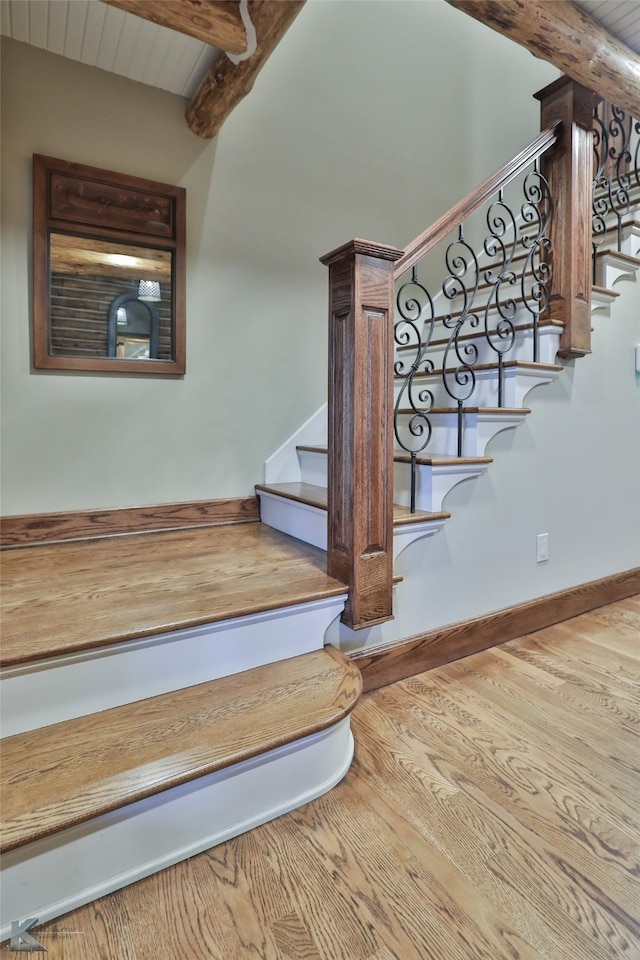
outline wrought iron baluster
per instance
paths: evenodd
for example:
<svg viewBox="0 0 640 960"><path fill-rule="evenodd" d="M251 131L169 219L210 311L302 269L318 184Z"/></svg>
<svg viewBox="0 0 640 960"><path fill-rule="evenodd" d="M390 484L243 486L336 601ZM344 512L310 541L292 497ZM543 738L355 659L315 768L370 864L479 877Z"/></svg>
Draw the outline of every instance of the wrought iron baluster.
<svg viewBox="0 0 640 960"><path fill-rule="evenodd" d="M434 398L431 390L415 382L416 375L433 373L434 363L426 354L433 337L435 321L435 309L431 293L418 279L417 266L413 266L409 280L401 285L396 295L396 305L400 319L395 323L394 336L396 344L404 350L403 355L394 364L395 375L404 379L394 405L394 432L397 444L411 455L411 512L415 512L417 454L425 450L431 439L432 427L429 415L434 403ZM400 431L400 417L404 411L403 402L408 404L409 422L407 427L410 436L407 440ZM410 352L415 352L411 363L403 357Z"/></svg>
<svg viewBox="0 0 640 960"><path fill-rule="evenodd" d="M464 453L465 412L477 389L481 354L496 358L498 406L505 406L505 359L515 351L519 314L529 318L524 330L532 329L533 361L538 361L540 317L548 305L550 272L547 253L551 244L547 232L552 210L549 184L541 173L537 159L511 186L512 200L502 186L482 208L478 207L475 221L456 225L454 237L432 251L443 248L444 276L435 296L420 277L418 264L401 280L396 299L395 342L398 350L393 372L400 381L394 409L394 429L397 446L409 453L411 510L416 510L418 460L432 440L436 390L441 389L451 400L457 425L455 447L459 457ZM439 387L433 383L437 375Z"/></svg>
<svg viewBox="0 0 640 960"><path fill-rule="evenodd" d="M485 281L493 285L485 307L484 316L485 337L489 346L497 356L498 368L498 407L503 406L504 386L504 354L512 349L515 339L515 319L517 311L517 304L510 290L517 282L517 275L512 266L518 243L518 226L512 208L505 202L504 191L500 189L497 200L488 207L486 220L489 233L484 242L484 250L488 256L500 258L498 264L484 271ZM495 330L491 329L492 319L495 319Z"/></svg>
<svg viewBox="0 0 640 960"><path fill-rule="evenodd" d="M526 177L523 186L524 200L521 207L522 222L529 228L522 238L522 244L527 253L521 276L521 289L523 302L532 319L533 340L532 358L534 363L539 361L539 332L540 318L547 308L549 301L549 283L552 278L548 260L544 258L550 249L551 244L547 231L552 214L552 200L548 181L540 171L537 159L532 170Z"/></svg>
<svg viewBox="0 0 640 960"><path fill-rule="evenodd" d="M461 299L461 310L456 314L453 310L444 316L443 325L451 331L444 353L442 367L442 377L444 389L458 407L457 451L460 457L462 449L463 404L473 395L476 385L476 374L474 367L478 359L478 346L473 342L465 342L463 332L467 326L470 332L478 328L480 320L475 308L480 279L480 271L477 255L465 239L464 222L459 225L457 238L448 245L445 254L445 263L448 273L440 287L444 296L450 303Z"/></svg>
<svg viewBox="0 0 640 960"><path fill-rule="evenodd" d="M604 241L607 231L607 221L614 220L616 237L616 249L622 251L624 219L630 214L632 202L632 191L640 187L640 122L631 117L618 107L604 101L595 108L593 125L594 167L592 221L594 266L592 280L596 281L596 259L598 248Z"/></svg>

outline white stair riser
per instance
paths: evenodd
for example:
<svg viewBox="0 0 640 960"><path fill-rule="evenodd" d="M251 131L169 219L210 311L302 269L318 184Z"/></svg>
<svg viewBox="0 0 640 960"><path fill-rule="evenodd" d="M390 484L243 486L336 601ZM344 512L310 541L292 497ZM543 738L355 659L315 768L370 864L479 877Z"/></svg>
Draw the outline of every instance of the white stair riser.
<svg viewBox="0 0 640 960"><path fill-rule="evenodd" d="M591 312L592 316L598 314L606 316L610 316L610 311L611 305L617 298L619 294L616 292L604 289L600 290L593 289L591 295Z"/></svg>
<svg viewBox="0 0 640 960"><path fill-rule="evenodd" d="M326 551L327 547L327 510L264 491L257 491L260 498L260 509L261 521L271 527ZM324 486L326 486L326 469L325 474Z"/></svg>
<svg viewBox="0 0 640 960"><path fill-rule="evenodd" d="M640 221L623 228L621 247L622 252L635 257L640 257ZM640 217L640 211L637 211L636 216Z"/></svg>
<svg viewBox="0 0 640 960"><path fill-rule="evenodd" d="M632 211L630 215L636 222L623 222L620 247L621 252L636 257L640 257L640 207ZM598 249L617 249L618 241L617 229L614 222L610 221L609 226L614 228L607 232L607 236L596 235L595 239ZM625 216L624 221L629 220Z"/></svg>
<svg viewBox="0 0 640 960"><path fill-rule="evenodd" d="M534 387L551 382L557 376L557 372L508 367L504 370L503 393L502 405L506 407L521 407L527 395ZM475 388L469 399L465 401L468 405L490 407L498 407L498 382L495 370L478 370L476 374ZM414 392L429 388L433 396L434 406L452 406L452 399L445 388L440 375L432 375L425 377L418 377L414 382ZM400 383L396 381L396 398L401 387ZM407 405L403 399L399 402L403 408Z"/></svg>
<svg viewBox="0 0 640 960"><path fill-rule="evenodd" d="M342 613L346 595L294 605L239 618L87 651L76 655L55 657L26 666L5 669L1 675L3 736L8 736L219 678L322 648L328 626Z"/></svg>
<svg viewBox="0 0 640 960"><path fill-rule="evenodd" d="M558 327L544 326L539 332L537 361L541 363L554 363L557 354L561 331ZM474 364L494 363L498 360L496 352L491 346L482 332L470 339L461 339L459 344L461 351L468 347L476 349L478 354L471 359ZM505 359L533 362L533 330L517 330L513 344ZM434 364L436 369L440 369L444 366L453 367L457 362L454 345L446 358L445 353L447 343L437 343L430 346L426 355ZM415 351L398 351L397 360L404 360L408 371L415 356ZM500 346L508 346L509 340L502 342L494 335L491 341ZM466 325L464 333L472 333L471 329ZM463 354L463 359L467 359L468 355Z"/></svg>
<svg viewBox="0 0 640 960"><path fill-rule="evenodd" d="M327 542L327 512L319 508L260 490L262 522L306 542L325 550ZM435 534L443 527L444 520L430 520L422 523L403 525L394 528L393 549L394 561L408 545L416 540Z"/></svg>
<svg viewBox="0 0 640 960"><path fill-rule="evenodd" d="M284 814L326 793L342 779L352 762L353 743L348 716L330 728L241 763L129 805L3 855L2 866L2 914L0 920L0 940L11 936L11 923L34 916L41 924ZM38 941L37 927L30 934Z"/></svg>
<svg viewBox="0 0 640 960"><path fill-rule="evenodd" d="M437 512L443 509L444 500L453 487L463 481L477 477L487 469L488 464L455 464L457 465L437 466L418 465L416 476L416 510ZM394 469L394 498L397 503L410 507L411 489L411 473L409 464L396 463Z"/></svg>
<svg viewBox="0 0 640 960"><path fill-rule="evenodd" d="M637 266L617 256L615 252L598 255L596 263L596 284L607 289L613 289L618 282L624 280L631 281L635 281L638 270Z"/></svg>
<svg viewBox="0 0 640 960"><path fill-rule="evenodd" d="M312 450L298 449L298 455L299 467L301 482L327 488L327 455L325 451L319 452Z"/></svg>
<svg viewBox="0 0 640 960"><path fill-rule="evenodd" d="M489 441L499 432L517 427L525 417L525 413L519 414L488 414L466 413L463 418L462 456L484 456ZM457 436L458 422L457 413L427 414L433 430L429 448L443 455L456 456L458 452ZM398 432L401 439L411 448L416 446L415 439L411 435L409 428L410 415L406 414L399 417L398 424Z"/></svg>

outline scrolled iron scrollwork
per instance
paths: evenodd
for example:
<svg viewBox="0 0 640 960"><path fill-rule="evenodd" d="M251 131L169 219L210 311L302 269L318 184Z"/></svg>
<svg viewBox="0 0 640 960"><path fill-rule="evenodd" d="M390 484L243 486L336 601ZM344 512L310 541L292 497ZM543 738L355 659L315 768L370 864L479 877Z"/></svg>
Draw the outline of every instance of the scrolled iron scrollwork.
<svg viewBox="0 0 640 960"><path fill-rule="evenodd" d="M634 189L640 188L640 122L615 105L602 101L594 111L593 130L594 170L592 204L592 236L594 252L594 277L595 273L595 254L606 238L609 224L613 223L618 251L622 249L622 230L624 219L630 214Z"/></svg>
<svg viewBox="0 0 640 960"><path fill-rule="evenodd" d="M517 248L518 238L517 222L513 211L506 201L502 189L497 198L487 209L486 221L489 232L484 241L484 250L487 257L494 258L490 267L484 269L484 281L491 286L484 308L484 329L487 342L490 348L500 357L512 348L515 337L515 327L514 322L517 311L517 305L513 295L513 288L517 282L517 273L512 267Z"/></svg>
<svg viewBox="0 0 640 960"><path fill-rule="evenodd" d="M394 363L394 374L404 379L396 399L394 414L394 434L400 447L413 454L421 452L428 446L433 432L429 416L434 400L432 392L416 380L416 376L432 374L434 367L432 359L426 356L432 339L435 320L435 310L432 297L427 287L418 280L417 271L414 266L410 279L401 285L396 295L396 305L399 318L394 325L394 338L398 347L402 348L402 353ZM399 427L401 413L410 415L407 425L408 437Z"/></svg>
<svg viewBox="0 0 640 960"><path fill-rule="evenodd" d="M442 381L447 394L458 404L463 404L474 392L476 381L474 366L478 359L478 348L474 341L464 339L467 330L472 331L479 327L480 319L474 308L477 298L481 274L477 255L464 236L464 224L459 224L457 238L450 243L445 252L445 266L448 272L441 286L443 297L457 308L445 314L442 320L444 326L451 331L444 349L442 365Z"/></svg>
<svg viewBox="0 0 640 960"><path fill-rule="evenodd" d="M522 222L528 227L522 238L522 245L526 253L521 275L521 296L524 307L530 316L533 324L533 362L538 361L538 336L539 320L549 304L549 285L551 277L548 255L551 243L547 232L552 213L552 199L548 181L542 174L536 161L534 168L525 178L523 185L524 199L521 208Z"/></svg>
<svg viewBox="0 0 640 960"><path fill-rule="evenodd" d="M486 363L498 368L498 407L503 405L504 360L520 343L519 331L534 328L532 358L537 360L538 322L548 302L549 269L545 252L550 244L547 232L552 207L549 186L536 161L518 180L512 177L513 203L501 187L476 216L458 224L453 235L431 251L442 250L441 268L444 278L437 289L419 278L417 264L401 282L396 297L395 339L397 350L394 372L397 380L394 427L397 446L411 456L411 502L414 507L418 456L427 450L434 433L434 417L440 404L457 417L457 453L462 456L464 415L477 393L480 367Z"/></svg>

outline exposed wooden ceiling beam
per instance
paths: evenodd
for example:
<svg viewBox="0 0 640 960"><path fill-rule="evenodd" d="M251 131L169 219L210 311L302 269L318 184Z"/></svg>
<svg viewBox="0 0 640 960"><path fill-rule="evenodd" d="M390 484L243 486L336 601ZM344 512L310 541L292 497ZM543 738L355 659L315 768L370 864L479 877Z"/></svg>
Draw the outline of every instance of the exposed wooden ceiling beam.
<svg viewBox="0 0 640 960"><path fill-rule="evenodd" d="M640 57L610 34L598 23L569 0L446 0L452 5L525 47L536 56L549 61L573 79L620 107L636 118L640 118Z"/></svg>
<svg viewBox="0 0 640 960"><path fill-rule="evenodd" d="M218 55L187 106L186 117L189 128L200 137L210 138L216 135L224 121L234 108L250 91L260 70L304 5L305 0L252 0L249 5L249 14L256 33L257 48L248 58L236 64L224 54Z"/></svg>
<svg viewBox="0 0 640 960"><path fill-rule="evenodd" d="M247 49L247 34L241 18L239 0L103 0L103 2L157 24L196 38L201 41L233 54L242 54Z"/></svg>

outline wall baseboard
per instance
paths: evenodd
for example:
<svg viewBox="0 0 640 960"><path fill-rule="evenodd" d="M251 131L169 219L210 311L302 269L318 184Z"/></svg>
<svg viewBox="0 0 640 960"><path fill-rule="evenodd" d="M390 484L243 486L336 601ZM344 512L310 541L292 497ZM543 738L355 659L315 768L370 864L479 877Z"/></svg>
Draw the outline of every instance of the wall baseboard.
<svg viewBox="0 0 640 960"><path fill-rule="evenodd" d="M0 519L0 548L22 547L71 540L96 538L127 534L191 528L224 524L259 521L259 502L256 496L244 498L236 498L202 501L181 502L140 507L6 516Z"/></svg>
<svg viewBox="0 0 640 960"><path fill-rule="evenodd" d="M362 672L364 693L481 651L584 613L603 605L640 593L640 567L548 595L466 621L462 621L377 648L352 654L350 658Z"/></svg>

